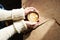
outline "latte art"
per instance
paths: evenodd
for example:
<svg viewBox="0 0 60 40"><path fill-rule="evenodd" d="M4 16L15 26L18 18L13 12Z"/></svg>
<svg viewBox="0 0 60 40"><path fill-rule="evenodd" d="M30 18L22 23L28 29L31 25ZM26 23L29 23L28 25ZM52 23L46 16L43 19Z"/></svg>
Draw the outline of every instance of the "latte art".
<svg viewBox="0 0 60 40"><path fill-rule="evenodd" d="M37 22L39 17L37 13L33 12L32 12L27 15L27 19L32 22Z"/></svg>

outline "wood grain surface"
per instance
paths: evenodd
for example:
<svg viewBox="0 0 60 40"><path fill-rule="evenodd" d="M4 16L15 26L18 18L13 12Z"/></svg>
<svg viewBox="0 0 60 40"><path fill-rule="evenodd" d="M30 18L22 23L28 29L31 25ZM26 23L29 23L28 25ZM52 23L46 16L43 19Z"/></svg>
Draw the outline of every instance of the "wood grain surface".
<svg viewBox="0 0 60 40"><path fill-rule="evenodd" d="M60 25L58 25L58 23L60 24L60 0L22 0L22 7L26 8L27 7L35 7L38 11L39 9L40 19L42 23L45 19L50 19L49 21L48 21L44 24L40 26L36 29L31 32L28 36L29 37L25 37L22 39L27 40L60 40ZM55 18L56 20L50 20L52 19L50 18ZM58 22L57 24L56 21ZM26 36L27 36L27 35L26 34Z"/></svg>

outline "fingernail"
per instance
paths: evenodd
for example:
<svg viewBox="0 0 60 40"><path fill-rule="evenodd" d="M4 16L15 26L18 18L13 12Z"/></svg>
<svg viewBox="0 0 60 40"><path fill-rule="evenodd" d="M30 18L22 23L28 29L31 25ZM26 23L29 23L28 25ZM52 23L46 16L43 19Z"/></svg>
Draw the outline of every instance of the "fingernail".
<svg viewBox="0 0 60 40"><path fill-rule="evenodd" d="M35 10L30 10L33 11Z"/></svg>

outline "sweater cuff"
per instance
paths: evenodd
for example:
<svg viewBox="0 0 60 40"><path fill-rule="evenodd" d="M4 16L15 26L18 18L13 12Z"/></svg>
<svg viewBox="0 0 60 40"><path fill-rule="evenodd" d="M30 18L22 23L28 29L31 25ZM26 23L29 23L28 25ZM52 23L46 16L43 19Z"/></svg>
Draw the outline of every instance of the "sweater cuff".
<svg viewBox="0 0 60 40"><path fill-rule="evenodd" d="M12 20L20 20L25 19L25 15L24 10L23 8L19 9L13 9L12 12Z"/></svg>
<svg viewBox="0 0 60 40"><path fill-rule="evenodd" d="M24 21L25 20L23 20L13 23L15 30L19 33L27 29L27 27Z"/></svg>

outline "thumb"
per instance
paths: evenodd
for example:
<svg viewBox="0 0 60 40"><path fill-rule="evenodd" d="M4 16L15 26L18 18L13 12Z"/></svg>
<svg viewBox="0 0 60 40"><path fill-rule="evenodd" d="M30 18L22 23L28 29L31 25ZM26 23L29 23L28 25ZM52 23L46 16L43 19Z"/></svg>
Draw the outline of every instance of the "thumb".
<svg viewBox="0 0 60 40"><path fill-rule="evenodd" d="M32 25L36 24L36 22L25 21L26 24Z"/></svg>

